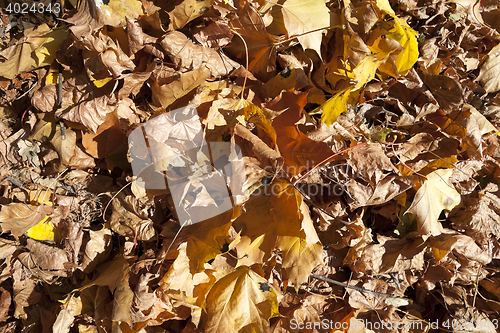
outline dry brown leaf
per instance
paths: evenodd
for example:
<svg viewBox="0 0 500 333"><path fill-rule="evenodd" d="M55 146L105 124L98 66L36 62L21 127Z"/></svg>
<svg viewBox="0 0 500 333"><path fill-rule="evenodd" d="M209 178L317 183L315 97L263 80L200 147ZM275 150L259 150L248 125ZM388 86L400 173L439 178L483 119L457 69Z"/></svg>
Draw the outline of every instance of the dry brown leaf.
<svg viewBox="0 0 500 333"><path fill-rule="evenodd" d="M187 304L193 307L192 314L196 311L195 307L201 308L205 303L205 298L211 288L216 281L216 276L221 273L207 268L203 271L198 273L192 274L190 270L190 261L186 253L186 243L184 243L178 248L179 253L176 259L168 271L159 283L163 292L171 298L175 307L178 300L177 306Z"/></svg>
<svg viewBox="0 0 500 333"><path fill-rule="evenodd" d="M283 263L291 274L290 278L294 283L295 288L299 288L300 284L306 280L312 268L322 263L322 249L316 233L312 227L310 217L304 207L301 211L302 198L296 189L285 181L280 179L275 179L274 182L254 192L255 198L251 198L245 205L246 212L240 216L233 222L233 226L237 231L241 231L241 241L236 247L240 265L252 264L256 262L264 262L269 259L273 250L279 248L284 251ZM293 262L302 262L304 271L300 272L293 269Z"/></svg>
<svg viewBox="0 0 500 333"><path fill-rule="evenodd" d="M111 230L121 235L133 240L136 239L141 241L144 240L151 240L155 235L155 231L151 220L138 216L136 212L129 211L122 201L124 196L120 196L114 200L112 205L113 211L109 221Z"/></svg>
<svg viewBox="0 0 500 333"><path fill-rule="evenodd" d="M8 316L9 309L12 301L12 298L10 293L2 287L0 287L0 307L1 305L0 314L0 322L4 322L7 320Z"/></svg>
<svg viewBox="0 0 500 333"><path fill-rule="evenodd" d="M306 102L306 94L298 93L282 93L281 103L272 104L267 104L267 107L273 110L286 110L273 120L273 126L276 130L277 142L279 148L285 161L284 169L290 177L296 176L310 169L320 162L333 154L332 150L324 143L311 140L304 133L300 132L295 124L301 118L302 109Z"/></svg>
<svg viewBox="0 0 500 333"><path fill-rule="evenodd" d="M57 110L56 116L75 123L82 124L93 132L97 131L98 126L104 122L106 115L114 110L114 106L116 102L116 98L114 94L108 95L103 94L85 75L80 75L63 82L63 96L61 109ZM37 91L33 94L32 101L33 105L39 110L43 112L54 112L57 108L57 99L56 84L51 84Z"/></svg>
<svg viewBox="0 0 500 333"><path fill-rule="evenodd" d="M60 162L64 165L68 165L70 161L76 152L76 132L70 129L65 129L65 136L66 134L64 141L62 138L62 134L60 126L55 127L55 133L50 141L54 147L59 156Z"/></svg>
<svg viewBox="0 0 500 333"><path fill-rule="evenodd" d="M382 146L378 143L374 143L372 144L358 147L349 151L349 158L348 162L359 175L372 184L377 184L383 177L384 172L397 172L397 170L382 149Z"/></svg>
<svg viewBox="0 0 500 333"><path fill-rule="evenodd" d="M21 253L18 257L24 266L33 274L42 280L50 282L54 280L58 277L67 277L69 272L65 265L69 262L66 251L45 244L34 240L28 237L26 248L30 251Z"/></svg>
<svg viewBox="0 0 500 333"><path fill-rule="evenodd" d="M463 97L462 90L457 82L453 79L449 77L442 75L434 75L423 72L419 72L420 76L442 109L447 113L451 112L460 106L464 102Z"/></svg>
<svg viewBox="0 0 500 333"><path fill-rule="evenodd" d="M490 255L476 244L476 243L472 238L465 235L457 234L451 230L436 237L429 238L426 243L431 248L433 257L438 262L446 263L450 258L450 256L454 257L458 262L457 268L461 266L465 268L471 267L477 270L478 268L476 264L487 265L492 259ZM452 266L445 265L445 266L452 267Z"/></svg>
<svg viewBox="0 0 500 333"><path fill-rule="evenodd" d="M17 239L29 229L37 224L53 212L52 207L44 205L37 206L23 203L11 203L3 206L0 212L0 225L3 232L10 231Z"/></svg>
<svg viewBox="0 0 500 333"><path fill-rule="evenodd" d="M478 198L472 195L464 197L464 202L450 214L449 219L458 227L467 229L476 240L482 244L486 243L490 236L500 237L500 203L498 185L489 183L485 189L478 192Z"/></svg>
<svg viewBox="0 0 500 333"><path fill-rule="evenodd" d="M103 24L97 20L97 18L95 6L95 2L92 0L82 0L79 5L76 13L69 18L63 20L67 22L74 25L70 29L73 33L78 39L83 35L88 33L94 30L101 28Z"/></svg>
<svg viewBox="0 0 500 333"><path fill-rule="evenodd" d="M116 166L122 167L124 170L127 163L126 159L127 149L127 140L125 132L122 129L120 120L118 117L117 112L107 113L104 123L100 125L96 133L82 133L82 145L85 147L85 151L92 156L100 159L105 158L109 169L111 170Z"/></svg>
<svg viewBox="0 0 500 333"><path fill-rule="evenodd" d="M208 11L211 7L213 0L188 0L180 3L169 13L170 22L169 26L169 30L175 30L183 28L186 24L195 19L201 16Z"/></svg>
<svg viewBox="0 0 500 333"><path fill-rule="evenodd" d="M111 76L118 79L124 71L132 71L135 69L135 65L129 57L124 52L118 40L115 40L101 30L93 34L82 36L81 40L83 48L82 56L84 61L84 65L88 75L91 80L103 78Z"/></svg>
<svg viewBox="0 0 500 333"><path fill-rule="evenodd" d="M231 21L229 26L238 33L232 40L231 47L227 49L227 53L242 64L246 64L246 50L248 50L248 70L260 80L266 81L275 75L276 65L276 50L274 44L276 38L268 33L259 15L247 3L239 9L239 18Z"/></svg>
<svg viewBox="0 0 500 333"><path fill-rule="evenodd" d="M426 248L425 241L421 236L414 239L395 239L388 237L378 236L379 244L371 244L365 247L359 257L353 259L353 261L347 260L346 263L350 266L353 271L360 272L370 276L389 273L402 273L406 271L423 271L424 267L424 253Z"/></svg>
<svg viewBox="0 0 500 333"><path fill-rule="evenodd" d="M177 100L186 95L199 86L211 75L209 69L203 67L184 73L177 73L172 72L168 79L155 78L152 84L151 89L153 93L153 101L156 106L160 106L166 108L173 104Z"/></svg>
<svg viewBox="0 0 500 333"><path fill-rule="evenodd" d="M412 187L411 177L387 176L374 186L370 185L366 185L351 178L343 187L349 196L348 204L353 209L364 206L371 205L378 205L383 204L393 199L400 194L403 193Z"/></svg>
<svg viewBox="0 0 500 333"><path fill-rule="evenodd" d="M129 270L125 268L121 273L117 286L113 294L113 308L111 320L119 323L124 322L132 326L131 309L134 295L132 290L129 285Z"/></svg>
<svg viewBox="0 0 500 333"><path fill-rule="evenodd" d="M41 294L35 290L36 284L34 279L29 278L29 273L24 267L20 260L15 260L12 266L13 290L13 300L15 304L14 313L14 317L20 319L26 319L27 315L24 310L24 308L36 303L40 300Z"/></svg>
<svg viewBox="0 0 500 333"><path fill-rule="evenodd" d="M98 231L89 230L89 234L90 240L86 243L84 252L84 256L82 261L81 266L82 271L86 272L92 272L103 260L107 258L111 249L111 229L104 228Z"/></svg>
<svg viewBox="0 0 500 333"><path fill-rule="evenodd" d="M209 70L212 78L217 78L228 74L235 68L240 66L223 54L219 54L213 49L205 47L201 45L196 45L180 32L174 31L164 36L159 43L165 52L169 57L181 71L185 71L189 69L200 69L205 68Z"/></svg>
<svg viewBox="0 0 500 333"><path fill-rule="evenodd" d="M482 64L479 75L476 80L479 81L487 93L491 93L496 92L500 90L500 73L499 69L500 59L500 43L489 51L486 61Z"/></svg>

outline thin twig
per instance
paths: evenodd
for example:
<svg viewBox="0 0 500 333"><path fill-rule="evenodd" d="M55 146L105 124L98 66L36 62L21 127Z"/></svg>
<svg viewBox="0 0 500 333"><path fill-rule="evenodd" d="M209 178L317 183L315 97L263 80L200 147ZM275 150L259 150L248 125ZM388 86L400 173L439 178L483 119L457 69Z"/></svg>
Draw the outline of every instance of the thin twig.
<svg viewBox="0 0 500 333"><path fill-rule="evenodd" d="M296 180L293 184L295 186L298 182L304 178L315 169L319 166L336 156L354 148L357 147L369 144L366 142L358 144L357 144L351 147L346 148L332 155L315 165L308 171L303 175Z"/></svg>
<svg viewBox="0 0 500 333"><path fill-rule="evenodd" d="M378 292L350 285L327 278L316 274L311 274L311 276L317 279L333 284L344 287L344 288L349 289L355 290L363 293L364 292L368 292L373 294L376 296L384 297L397 298L401 298L393 294L390 294Z"/></svg>

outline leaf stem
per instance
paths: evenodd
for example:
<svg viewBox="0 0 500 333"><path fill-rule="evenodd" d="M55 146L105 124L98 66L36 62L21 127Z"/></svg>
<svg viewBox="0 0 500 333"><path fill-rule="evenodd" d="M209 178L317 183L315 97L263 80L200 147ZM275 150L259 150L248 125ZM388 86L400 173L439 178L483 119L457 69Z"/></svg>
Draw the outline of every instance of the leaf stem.
<svg viewBox="0 0 500 333"><path fill-rule="evenodd" d="M363 146L368 144L367 142L363 142L355 145L351 147L346 148L332 155L315 165L308 171L303 175L296 180L293 184L295 186L298 182L304 178L315 169L320 165L326 162L336 156L352 149L356 147Z"/></svg>

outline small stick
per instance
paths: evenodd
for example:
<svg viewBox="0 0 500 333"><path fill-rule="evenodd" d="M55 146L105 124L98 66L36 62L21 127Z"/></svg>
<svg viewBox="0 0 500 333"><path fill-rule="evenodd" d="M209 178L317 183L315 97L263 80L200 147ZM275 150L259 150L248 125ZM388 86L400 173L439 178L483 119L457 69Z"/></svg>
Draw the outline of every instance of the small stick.
<svg viewBox="0 0 500 333"><path fill-rule="evenodd" d="M311 276L317 279L346 288L346 289L350 289L358 291L363 293L364 292L368 292L373 294L376 296L384 297L397 298L401 298L393 294L390 294L378 292L362 288L350 285L327 278L316 274L311 274Z"/></svg>
<svg viewBox="0 0 500 333"><path fill-rule="evenodd" d="M303 175L296 180L293 184L295 186L298 182L304 178L315 169L322 164L326 162L336 156L354 148L357 147L369 144L365 142L363 143L357 144L351 147L349 147L338 152L332 155L315 165L308 171Z"/></svg>

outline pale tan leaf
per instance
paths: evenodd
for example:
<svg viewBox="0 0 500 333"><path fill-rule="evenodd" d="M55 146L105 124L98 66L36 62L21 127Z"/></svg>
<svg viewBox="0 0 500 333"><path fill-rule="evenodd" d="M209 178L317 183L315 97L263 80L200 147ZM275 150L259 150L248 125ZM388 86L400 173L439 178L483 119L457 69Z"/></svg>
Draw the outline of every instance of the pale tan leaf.
<svg viewBox="0 0 500 333"><path fill-rule="evenodd" d="M125 322L131 326L132 325L131 310L132 303L134 295L132 290L129 285L129 273L127 268L122 273L117 286L114 292L113 304L112 321L117 322Z"/></svg>
<svg viewBox="0 0 500 333"><path fill-rule="evenodd" d="M496 92L500 90L500 44L491 49L488 55L487 60L482 64L479 75L475 81L479 81L487 93L491 93Z"/></svg>
<svg viewBox="0 0 500 333"><path fill-rule="evenodd" d="M11 203L3 206L0 212L0 225L3 232L10 231L16 238L19 237L29 229L37 224L53 211L51 207L44 205L37 206L23 203Z"/></svg>
<svg viewBox="0 0 500 333"><path fill-rule="evenodd" d="M449 179L453 172L453 169L439 169L427 175L427 179L422 187L418 190L413 202L407 212L416 215L418 224L418 233L422 235L428 234L439 235L442 230L442 226L438 219L441 212L445 209L450 210L460 203L461 197L452 184Z"/></svg>
<svg viewBox="0 0 500 333"><path fill-rule="evenodd" d="M297 36L304 49L312 49L316 51L321 58L321 45L323 33L323 29L327 29L330 27L331 17L329 10L324 0L288 0L281 6L284 24L288 33L289 37ZM340 20L336 14L333 14L333 25L340 24Z"/></svg>
<svg viewBox="0 0 500 333"><path fill-rule="evenodd" d="M177 5L170 13L169 11L170 24L169 29L174 30L181 29L188 23L193 20L201 16L211 8L213 0L186 0Z"/></svg>

